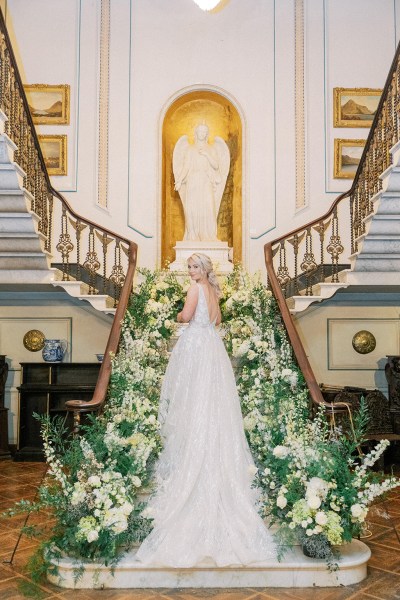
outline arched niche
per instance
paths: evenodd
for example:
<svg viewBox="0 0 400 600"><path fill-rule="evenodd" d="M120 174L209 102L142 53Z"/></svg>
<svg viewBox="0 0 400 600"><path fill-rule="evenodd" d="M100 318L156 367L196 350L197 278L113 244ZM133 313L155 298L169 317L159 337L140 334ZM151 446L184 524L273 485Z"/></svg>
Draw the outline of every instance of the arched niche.
<svg viewBox="0 0 400 600"><path fill-rule="evenodd" d="M225 97L215 92L196 90L182 95L171 104L165 115L162 132L162 222L161 265L175 261L174 245L184 237L184 213L178 192L174 190L174 181L172 163L173 150L178 139L183 135L188 135L191 144L194 140L194 129L204 119L209 127L209 141L212 145L215 136L223 137L229 148L231 160L230 167L218 217L218 238L222 241L227 241L229 246L233 248L233 262L240 262L242 258L242 129L240 116L234 105Z"/></svg>

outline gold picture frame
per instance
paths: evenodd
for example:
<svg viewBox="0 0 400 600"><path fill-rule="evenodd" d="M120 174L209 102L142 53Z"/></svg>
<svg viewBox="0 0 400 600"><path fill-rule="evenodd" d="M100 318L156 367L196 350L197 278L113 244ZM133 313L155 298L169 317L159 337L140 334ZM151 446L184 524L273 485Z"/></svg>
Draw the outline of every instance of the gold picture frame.
<svg viewBox="0 0 400 600"><path fill-rule="evenodd" d="M336 139L334 141L334 178L338 178L353 179L356 173L361 157L366 141L365 139Z"/></svg>
<svg viewBox="0 0 400 600"><path fill-rule="evenodd" d="M68 125L70 122L70 86L66 84L53 85L41 84L32 84L30 85L25 85L24 89L27 97L28 103L34 124L64 124Z"/></svg>
<svg viewBox="0 0 400 600"><path fill-rule="evenodd" d="M44 159L49 175L63 176L67 175L67 135L38 135L39 141Z"/></svg>
<svg viewBox="0 0 400 600"><path fill-rule="evenodd" d="M334 123L334 127L370 127L376 112L383 89L361 88L333 88Z"/></svg>

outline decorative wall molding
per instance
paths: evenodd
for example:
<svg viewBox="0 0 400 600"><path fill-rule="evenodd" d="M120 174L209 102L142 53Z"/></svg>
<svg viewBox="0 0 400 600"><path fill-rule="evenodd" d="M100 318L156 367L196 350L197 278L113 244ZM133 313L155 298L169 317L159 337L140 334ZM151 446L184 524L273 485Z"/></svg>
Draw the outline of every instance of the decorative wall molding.
<svg viewBox="0 0 400 600"><path fill-rule="evenodd" d="M99 55L99 112L98 135L98 177L97 204L104 208L107 208L108 200L108 150L109 104L109 80L110 44L110 0L101 0L100 34Z"/></svg>
<svg viewBox="0 0 400 600"><path fill-rule="evenodd" d="M327 336L328 370L382 370L386 363L386 355L398 355L400 348L400 319L375 318L371 319L357 318L333 318L327 320ZM376 339L376 348L368 354L358 354L352 346L353 336L361 330L369 330Z"/></svg>
<svg viewBox="0 0 400 600"><path fill-rule="evenodd" d="M305 156L306 152L305 115L305 91L304 76L305 72L304 63L304 42L305 38L304 25L304 0L295 0L295 153L296 175L296 209L302 209L306 204L306 171Z"/></svg>

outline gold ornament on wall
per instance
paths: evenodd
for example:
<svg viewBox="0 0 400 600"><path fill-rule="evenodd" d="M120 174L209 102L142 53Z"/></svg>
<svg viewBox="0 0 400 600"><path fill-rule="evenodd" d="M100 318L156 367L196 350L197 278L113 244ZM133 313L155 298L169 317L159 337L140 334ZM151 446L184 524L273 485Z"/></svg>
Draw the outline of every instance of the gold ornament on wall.
<svg viewBox="0 0 400 600"><path fill-rule="evenodd" d="M354 335L352 341L352 345L355 351L360 354L367 354L373 351L376 347L376 339L374 335L370 332L366 330L361 330Z"/></svg>
<svg viewBox="0 0 400 600"><path fill-rule="evenodd" d="M45 338L44 333L39 330L33 330L28 331L24 336L23 341L24 347L28 350L32 352L36 352L42 350L44 346Z"/></svg>

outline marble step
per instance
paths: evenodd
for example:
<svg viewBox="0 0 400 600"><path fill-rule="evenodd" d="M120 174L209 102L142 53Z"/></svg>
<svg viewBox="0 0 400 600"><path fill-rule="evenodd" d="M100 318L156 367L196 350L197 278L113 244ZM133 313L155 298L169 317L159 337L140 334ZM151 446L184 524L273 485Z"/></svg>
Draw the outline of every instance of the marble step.
<svg viewBox="0 0 400 600"><path fill-rule="evenodd" d="M166 588L199 588L288 587L304 588L311 587L337 587L355 584L365 579L367 572L367 563L371 554L369 549L362 541L354 540L340 548L341 557L338 563L339 569L333 572L329 571L325 560L313 559L304 556L300 547L296 546L286 553L281 562L274 558L265 562L246 566L218 567L207 566L195 568L144 567L135 561L135 551L127 552L114 567L107 567L103 564L90 562L82 563L76 560L67 558L51 561L57 568L57 574L48 572L47 578L50 582L62 588L75 589ZM83 565L84 569L82 577L76 578L76 573Z"/></svg>

